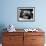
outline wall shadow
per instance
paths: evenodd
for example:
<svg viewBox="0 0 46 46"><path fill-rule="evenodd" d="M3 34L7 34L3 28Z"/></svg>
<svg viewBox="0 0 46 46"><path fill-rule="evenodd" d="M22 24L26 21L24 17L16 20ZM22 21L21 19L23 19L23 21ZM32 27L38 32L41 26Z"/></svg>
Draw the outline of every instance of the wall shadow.
<svg viewBox="0 0 46 46"><path fill-rule="evenodd" d="M3 33L4 32L6 32L6 26L4 24L0 24L0 43L2 43Z"/></svg>

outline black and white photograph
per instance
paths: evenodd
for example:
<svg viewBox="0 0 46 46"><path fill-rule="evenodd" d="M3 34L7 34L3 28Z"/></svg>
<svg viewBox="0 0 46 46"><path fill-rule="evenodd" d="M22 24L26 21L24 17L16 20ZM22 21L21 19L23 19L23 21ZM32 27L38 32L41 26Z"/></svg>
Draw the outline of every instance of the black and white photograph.
<svg viewBox="0 0 46 46"><path fill-rule="evenodd" d="M17 10L17 20L20 21L26 21L24 22L28 21L26 22L31 21L35 21L35 7L18 7Z"/></svg>

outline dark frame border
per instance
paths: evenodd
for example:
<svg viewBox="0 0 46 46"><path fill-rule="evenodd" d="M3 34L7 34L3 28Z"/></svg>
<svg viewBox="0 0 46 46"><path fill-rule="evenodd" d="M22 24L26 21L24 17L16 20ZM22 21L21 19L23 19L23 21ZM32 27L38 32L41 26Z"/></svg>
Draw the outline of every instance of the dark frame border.
<svg viewBox="0 0 46 46"><path fill-rule="evenodd" d="M35 7L17 7L17 21L20 22L35 22ZM19 9L34 9L34 13L33 18L32 20L26 20L28 21L23 20L19 20Z"/></svg>

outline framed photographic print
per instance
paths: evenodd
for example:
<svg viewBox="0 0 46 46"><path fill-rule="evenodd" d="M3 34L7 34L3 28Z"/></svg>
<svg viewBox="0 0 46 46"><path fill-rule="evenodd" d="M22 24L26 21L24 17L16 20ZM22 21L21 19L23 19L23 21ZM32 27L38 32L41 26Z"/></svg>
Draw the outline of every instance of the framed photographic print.
<svg viewBox="0 0 46 46"><path fill-rule="evenodd" d="M35 19L35 7L18 7L17 10L17 19L18 21L29 22L33 21L34 23Z"/></svg>

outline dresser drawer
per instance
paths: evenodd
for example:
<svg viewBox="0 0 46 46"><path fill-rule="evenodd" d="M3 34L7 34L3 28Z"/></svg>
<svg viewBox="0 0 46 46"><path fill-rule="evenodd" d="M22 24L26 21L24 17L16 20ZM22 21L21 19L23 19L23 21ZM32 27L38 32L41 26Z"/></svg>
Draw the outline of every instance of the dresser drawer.
<svg viewBox="0 0 46 46"><path fill-rule="evenodd" d="M44 36L32 36L32 43L35 44L43 44L44 42Z"/></svg>
<svg viewBox="0 0 46 46"><path fill-rule="evenodd" d="M31 46L32 42L32 37L28 36L24 36L24 46Z"/></svg>
<svg viewBox="0 0 46 46"><path fill-rule="evenodd" d="M4 36L3 39L3 43L7 43L6 44L10 43L14 43L19 41L19 42L23 41L23 36Z"/></svg>
<svg viewBox="0 0 46 46"><path fill-rule="evenodd" d="M32 36L30 35L35 36L42 36L40 35L44 36L45 33L43 32L26 32L25 31L24 36Z"/></svg>
<svg viewBox="0 0 46 46"><path fill-rule="evenodd" d="M26 42L27 43L32 41L32 37L26 36L28 37L24 37L24 42Z"/></svg>
<svg viewBox="0 0 46 46"><path fill-rule="evenodd" d="M23 46L23 37L21 36L16 36L12 37L8 36L10 37L4 37L3 40L3 46Z"/></svg>
<svg viewBox="0 0 46 46"><path fill-rule="evenodd" d="M44 46L44 44L32 44L32 46Z"/></svg>
<svg viewBox="0 0 46 46"><path fill-rule="evenodd" d="M8 36L23 36L23 32L4 32L3 35Z"/></svg>
<svg viewBox="0 0 46 46"><path fill-rule="evenodd" d="M18 44L14 43L14 44L7 43L9 44L4 44L1 46L23 46L23 44L19 43L20 44L16 43Z"/></svg>

